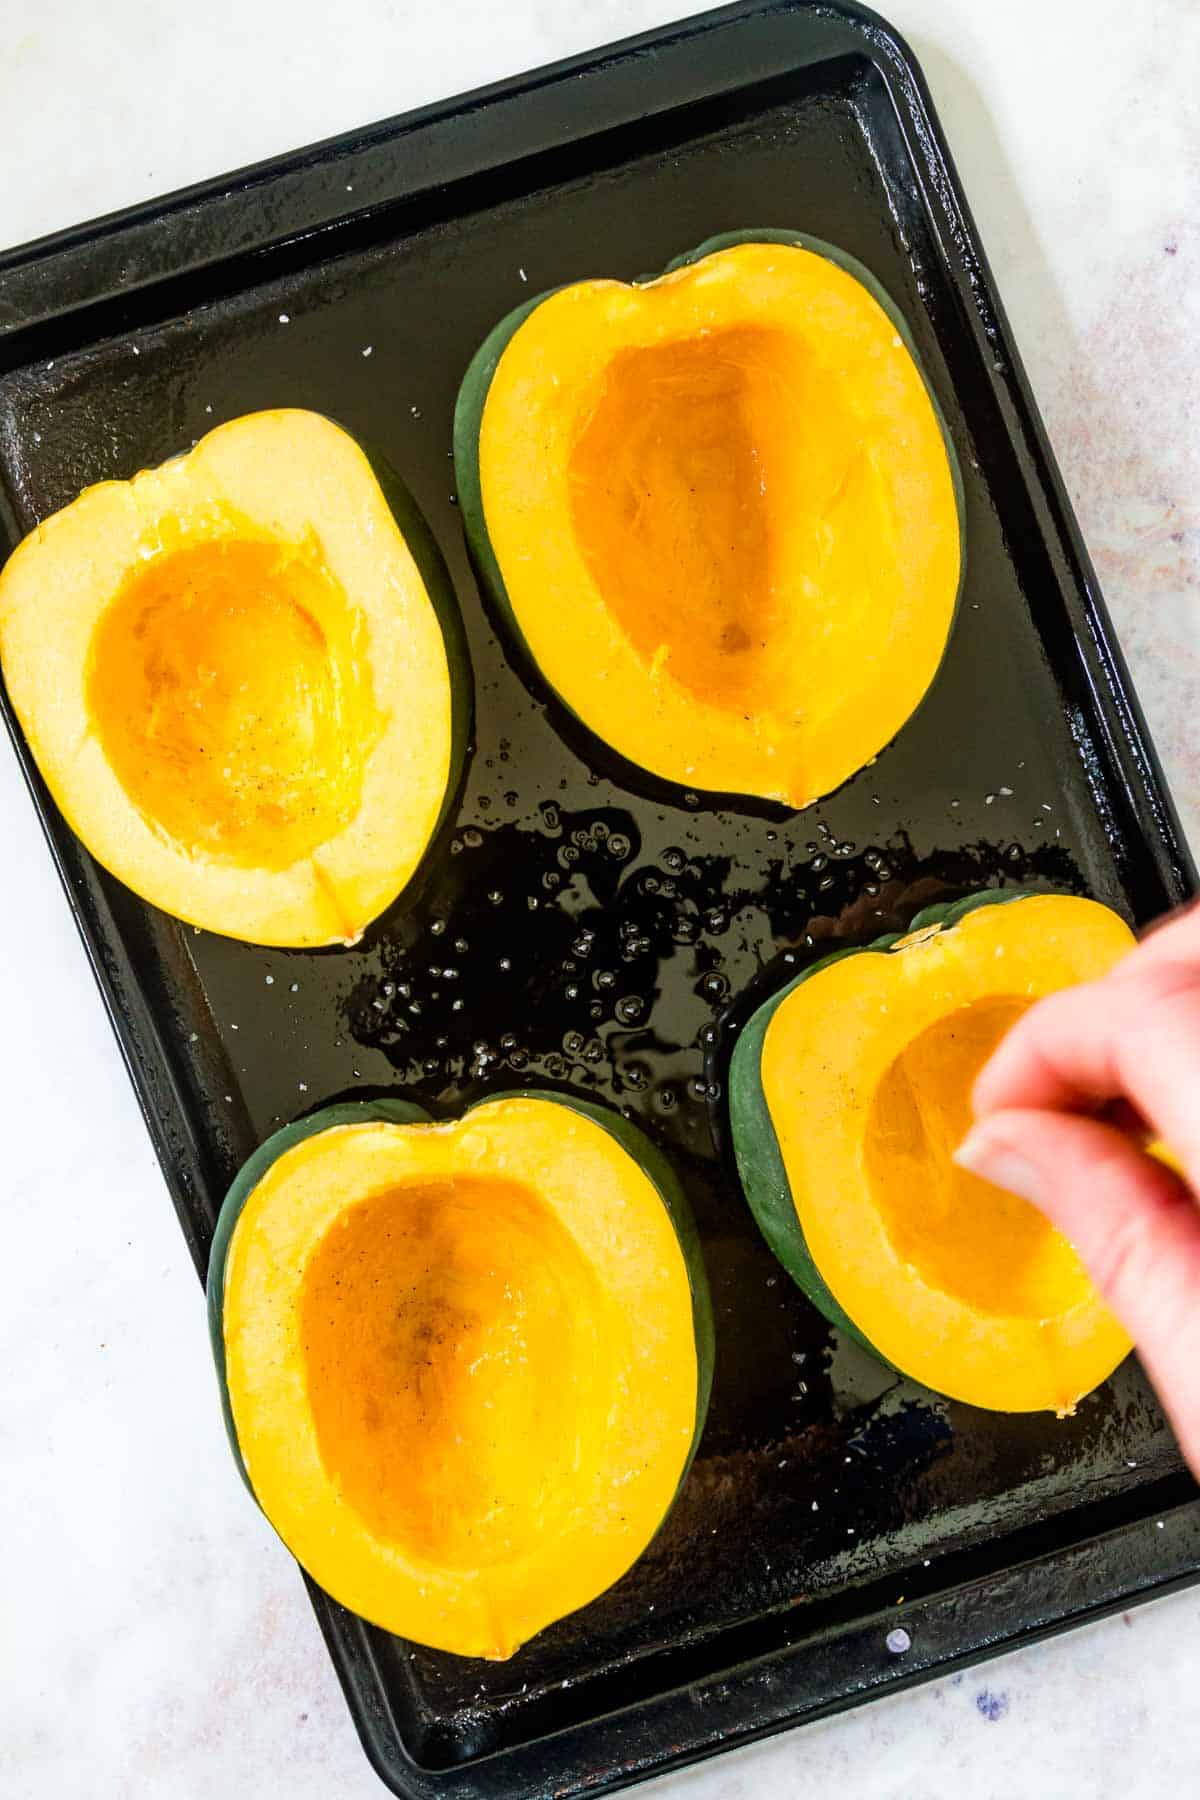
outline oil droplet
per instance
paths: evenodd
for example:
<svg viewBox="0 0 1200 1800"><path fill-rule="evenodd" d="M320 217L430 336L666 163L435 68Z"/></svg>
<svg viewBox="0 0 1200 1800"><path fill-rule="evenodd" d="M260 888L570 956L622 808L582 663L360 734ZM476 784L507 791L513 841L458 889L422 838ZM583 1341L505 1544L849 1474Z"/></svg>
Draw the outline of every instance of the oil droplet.
<svg viewBox="0 0 1200 1800"><path fill-rule="evenodd" d="M562 1042L563 1049L571 1056L577 1056L583 1051L585 1041L582 1033L576 1030L572 1030L565 1033Z"/></svg>
<svg viewBox="0 0 1200 1800"><path fill-rule="evenodd" d="M617 1000L614 1010L617 1019L621 1024L632 1025L641 1016L643 1009L643 1002L640 996L634 995L627 995Z"/></svg>
<svg viewBox="0 0 1200 1800"><path fill-rule="evenodd" d="M711 1000L720 1000L725 998L729 991L729 981L725 975L714 970L704 976L699 984L701 995Z"/></svg>
<svg viewBox="0 0 1200 1800"><path fill-rule="evenodd" d="M624 860L629 856L632 846L628 837L620 833L612 833L608 840L608 848L611 855L618 860Z"/></svg>
<svg viewBox="0 0 1200 1800"><path fill-rule="evenodd" d="M605 969L596 970L593 977L593 985L600 990L608 990L614 987L616 983L616 976L612 971Z"/></svg>
<svg viewBox="0 0 1200 1800"><path fill-rule="evenodd" d="M661 861L664 867L673 874L677 874L683 871L687 859L684 852L679 847L670 847L662 853Z"/></svg>
<svg viewBox="0 0 1200 1800"><path fill-rule="evenodd" d="M436 919L431 923L430 930L433 936L439 936L443 934L446 928L444 919Z"/></svg>

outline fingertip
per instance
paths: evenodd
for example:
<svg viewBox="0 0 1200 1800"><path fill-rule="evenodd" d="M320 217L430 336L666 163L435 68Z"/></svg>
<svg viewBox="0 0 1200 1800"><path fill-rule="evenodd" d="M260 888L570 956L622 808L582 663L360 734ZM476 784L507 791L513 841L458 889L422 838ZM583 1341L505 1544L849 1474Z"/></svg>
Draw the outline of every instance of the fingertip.
<svg viewBox="0 0 1200 1800"><path fill-rule="evenodd" d="M1046 1186L1042 1171L1010 1130L1006 1130L1002 1114L975 1125L952 1154L954 1162L965 1170L1040 1206Z"/></svg>

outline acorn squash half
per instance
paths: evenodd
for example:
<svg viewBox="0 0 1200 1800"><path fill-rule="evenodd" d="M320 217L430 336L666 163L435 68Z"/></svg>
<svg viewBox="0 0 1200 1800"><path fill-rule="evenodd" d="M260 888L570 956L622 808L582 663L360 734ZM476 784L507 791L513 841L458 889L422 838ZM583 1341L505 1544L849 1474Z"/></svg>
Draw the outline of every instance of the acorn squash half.
<svg viewBox="0 0 1200 1800"><path fill-rule="evenodd" d="M434 834L462 763L470 701L469 675L449 579L428 530L399 482L331 421L304 410L279 410L245 416L212 430L186 455L125 481L94 485L28 535L0 574L0 656L10 695L41 773L65 818L98 861L148 901L196 925L260 943L303 947L352 940L405 888Z"/></svg>
<svg viewBox="0 0 1200 1800"><path fill-rule="evenodd" d="M936 673L952 626L962 566L958 465L902 315L866 269L841 251L803 234L760 230L713 239L645 283L585 280L532 300L508 316L485 341L463 378L454 425L457 480L469 549L497 609L544 680L589 730L629 761L684 788L726 791L802 807L844 782L883 749L917 707Z"/></svg>
<svg viewBox="0 0 1200 1800"><path fill-rule="evenodd" d="M1033 1206L954 1165L950 1155L970 1127L972 1081L1004 1033L1036 997L1104 973L1132 947L1133 935L1117 914L1087 899L997 889L918 915L908 933L828 957L804 972L755 1013L733 1049L729 1099L734 1149L746 1197L772 1250L818 1310L899 1371L950 1397L1002 1411L1066 1411L1112 1372L1132 1346L1098 1296L1070 1244Z"/></svg>
<svg viewBox="0 0 1200 1800"><path fill-rule="evenodd" d="M333 1107L275 1134L246 1165L223 1206L209 1265L210 1326L232 1446L258 1504L305 1569L339 1602L395 1634L457 1654L504 1659L532 1634L597 1597L631 1567L658 1530L688 1469L705 1417L712 1369L712 1313L697 1238L678 1182L655 1147L616 1114L564 1097L527 1093L488 1099L454 1122L434 1123L413 1104L390 1101Z"/></svg>

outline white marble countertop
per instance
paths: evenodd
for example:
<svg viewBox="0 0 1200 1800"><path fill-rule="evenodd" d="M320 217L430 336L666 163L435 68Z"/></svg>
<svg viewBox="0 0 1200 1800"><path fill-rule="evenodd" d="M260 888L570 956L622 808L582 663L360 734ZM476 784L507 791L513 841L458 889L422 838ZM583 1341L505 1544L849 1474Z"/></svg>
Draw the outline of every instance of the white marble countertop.
<svg viewBox="0 0 1200 1800"><path fill-rule="evenodd" d="M242 1492L223 1442L197 1285L131 1092L13 758L0 754L0 833L9 873L0 890L0 1071L8 1275L0 1318L0 1592L0 1792L9 1800L237 1800L267 1792L296 1800L375 1800L383 1792L361 1753L293 1565ZM1191 0L897 0L888 10L922 59L1186 825L1200 840L1200 199L1200 8ZM8 166L0 202L0 242L9 244L693 10L670 0L451 0L436 9L388 0L214 0L186 12L120 0L46 0L26 9L9 0L0 88ZM1104 1798L1194 1791L1200 1764L1200 1589L659 1782L663 1797L825 1795Z"/></svg>

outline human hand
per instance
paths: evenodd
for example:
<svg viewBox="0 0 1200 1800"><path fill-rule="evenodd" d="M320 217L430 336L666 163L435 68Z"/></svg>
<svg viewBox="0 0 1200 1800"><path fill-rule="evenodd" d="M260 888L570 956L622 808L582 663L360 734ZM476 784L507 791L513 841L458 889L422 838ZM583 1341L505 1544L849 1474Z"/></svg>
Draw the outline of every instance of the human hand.
<svg viewBox="0 0 1200 1800"><path fill-rule="evenodd" d="M977 1121L955 1155L960 1165L1038 1205L1074 1244L1097 1287L1134 1340L1193 1471L1200 1475L1200 1077L1200 904L1160 925L1107 976L1040 1000L1009 1032L978 1077L973 1097ZM1179 1173L1146 1151L1156 1138L1169 1146Z"/></svg>

